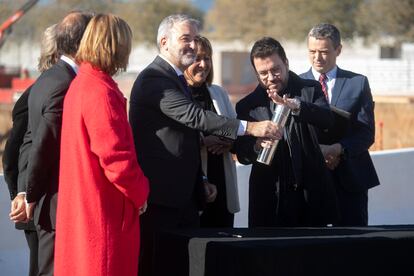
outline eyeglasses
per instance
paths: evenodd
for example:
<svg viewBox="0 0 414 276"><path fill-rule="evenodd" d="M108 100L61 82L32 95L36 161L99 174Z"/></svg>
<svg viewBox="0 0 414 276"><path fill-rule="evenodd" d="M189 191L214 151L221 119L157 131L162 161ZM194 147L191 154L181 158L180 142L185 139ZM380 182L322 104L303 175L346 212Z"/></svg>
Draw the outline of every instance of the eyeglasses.
<svg viewBox="0 0 414 276"><path fill-rule="evenodd" d="M267 71L264 71L258 72L259 77L262 79L267 79L269 76L269 74L275 78L279 78L282 74L282 69L279 67L275 68L273 68Z"/></svg>

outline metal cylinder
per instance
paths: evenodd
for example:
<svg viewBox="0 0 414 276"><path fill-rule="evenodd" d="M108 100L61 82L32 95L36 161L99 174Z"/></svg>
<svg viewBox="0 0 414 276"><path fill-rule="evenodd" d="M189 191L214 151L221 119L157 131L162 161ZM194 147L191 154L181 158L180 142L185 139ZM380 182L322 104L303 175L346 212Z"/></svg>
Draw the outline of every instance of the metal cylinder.
<svg viewBox="0 0 414 276"><path fill-rule="evenodd" d="M278 125L279 129L280 128L284 127L291 109L285 105L278 104L276 106L274 114L271 121ZM273 159L279 140L275 140L271 147L267 148L262 148L257 158L257 162L264 163L262 164L270 165Z"/></svg>

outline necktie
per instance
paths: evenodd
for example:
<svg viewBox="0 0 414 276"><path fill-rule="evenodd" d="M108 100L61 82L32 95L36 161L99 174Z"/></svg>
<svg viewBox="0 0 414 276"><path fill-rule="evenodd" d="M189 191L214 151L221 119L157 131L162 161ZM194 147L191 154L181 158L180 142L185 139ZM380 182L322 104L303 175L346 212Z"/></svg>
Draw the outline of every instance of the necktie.
<svg viewBox="0 0 414 276"><path fill-rule="evenodd" d="M185 89L184 93L188 98L192 99L191 92L189 88L188 84L184 76L185 75L180 75L178 76L180 80L180 81L183 85Z"/></svg>
<svg viewBox="0 0 414 276"><path fill-rule="evenodd" d="M329 103L329 101L328 90L326 82L327 81L327 77L325 73L322 73L319 78L319 81L322 87L322 90L325 96Z"/></svg>

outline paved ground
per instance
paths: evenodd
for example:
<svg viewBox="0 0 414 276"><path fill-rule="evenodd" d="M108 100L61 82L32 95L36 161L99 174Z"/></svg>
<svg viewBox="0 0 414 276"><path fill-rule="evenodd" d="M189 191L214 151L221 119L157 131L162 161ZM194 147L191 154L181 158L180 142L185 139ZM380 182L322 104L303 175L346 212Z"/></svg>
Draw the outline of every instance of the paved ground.
<svg viewBox="0 0 414 276"><path fill-rule="evenodd" d="M2 173L0 175L0 250L0 275L9 276L23 276L28 274L28 263L29 259L28 254L28 249L23 232L14 228L14 224L7 218L10 210L10 201L7 188L4 182Z"/></svg>

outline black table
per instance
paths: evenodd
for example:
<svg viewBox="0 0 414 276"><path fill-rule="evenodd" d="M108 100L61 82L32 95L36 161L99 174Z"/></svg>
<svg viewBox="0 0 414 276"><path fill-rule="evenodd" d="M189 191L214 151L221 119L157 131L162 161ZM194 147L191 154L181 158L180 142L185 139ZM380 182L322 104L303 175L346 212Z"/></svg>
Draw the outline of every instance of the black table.
<svg viewBox="0 0 414 276"><path fill-rule="evenodd" d="M236 229L193 229L166 231L157 235L154 251L154 267L155 275L200 276L229 276L258 275L262 276L287 275L414 275L414 225L401 225L397 226L374 226L359 228L269 228L248 229L244 228Z"/></svg>

